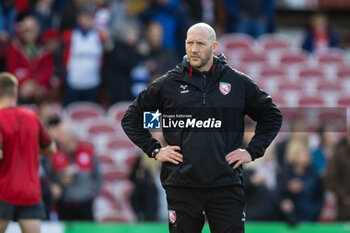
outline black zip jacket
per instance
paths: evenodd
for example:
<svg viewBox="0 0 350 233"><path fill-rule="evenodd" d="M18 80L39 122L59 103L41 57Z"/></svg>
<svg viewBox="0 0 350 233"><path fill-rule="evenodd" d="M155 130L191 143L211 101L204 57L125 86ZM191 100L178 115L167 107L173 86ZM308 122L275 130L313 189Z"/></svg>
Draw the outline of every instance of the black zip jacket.
<svg viewBox="0 0 350 233"><path fill-rule="evenodd" d="M233 185L242 185L241 167L234 169L226 162L225 157L228 153L240 147L243 138L244 128L244 118L246 114L257 122L254 136L246 148L253 160L262 156L280 129L282 121L281 113L273 102L268 94L260 90L254 82L244 74L227 66L225 56L214 57L214 63L209 72L200 72L192 68L185 57L182 63L149 85L128 108L122 120L122 126L128 137L150 157L155 148L160 147L160 143L152 137L148 130L143 128L143 112L159 110L163 115L163 121L165 115L188 114L197 119L208 120L220 120L222 124L220 128L167 128L163 128L163 134L167 144L180 146L183 157L183 162L177 165L167 162L162 163L161 178L163 186L214 187ZM229 83L231 88L221 91L219 87L227 87Z"/></svg>

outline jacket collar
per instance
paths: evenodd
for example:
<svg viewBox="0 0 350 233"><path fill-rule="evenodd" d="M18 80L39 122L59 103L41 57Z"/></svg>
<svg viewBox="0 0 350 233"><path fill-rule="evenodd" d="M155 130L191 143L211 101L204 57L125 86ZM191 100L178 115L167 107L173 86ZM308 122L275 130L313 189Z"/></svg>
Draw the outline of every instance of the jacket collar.
<svg viewBox="0 0 350 233"><path fill-rule="evenodd" d="M197 76L201 76L202 72L199 71L193 68L190 64L187 58L187 55L185 55L182 62L176 66L177 67L173 70L177 73L185 73L185 75L181 75L176 79L182 79L180 80L189 81L185 79L191 78L193 75ZM217 56L214 56L214 60L213 65L210 70L214 75L211 75L213 79L217 78L226 67L227 66L226 61L226 57L223 55L225 54L221 54Z"/></svg>

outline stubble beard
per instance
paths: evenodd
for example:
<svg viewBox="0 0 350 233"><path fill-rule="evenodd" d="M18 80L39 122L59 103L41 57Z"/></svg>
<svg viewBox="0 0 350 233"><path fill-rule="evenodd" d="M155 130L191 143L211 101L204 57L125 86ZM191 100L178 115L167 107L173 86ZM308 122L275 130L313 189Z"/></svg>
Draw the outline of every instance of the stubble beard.
<svg viewBox="0 0 350 233"><path fill-rule="evenodd" d="M209 61L212 57L212 50L211 50L202 58L204 59L200 58L201 62L197 65L193 65L191 64L194 68L199 69L207 65Z"/></svg>

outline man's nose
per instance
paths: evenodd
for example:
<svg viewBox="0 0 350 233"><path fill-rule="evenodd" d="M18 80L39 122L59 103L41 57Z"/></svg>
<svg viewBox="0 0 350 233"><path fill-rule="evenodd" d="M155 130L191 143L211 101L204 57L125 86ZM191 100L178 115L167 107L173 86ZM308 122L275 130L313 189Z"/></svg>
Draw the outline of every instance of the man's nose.
<svg viewBox="0 0 350 233"><path fill-rule="evenodd" d="M199 50L197 45L193 45L192 50L192 52L198 52Z"/></svg>

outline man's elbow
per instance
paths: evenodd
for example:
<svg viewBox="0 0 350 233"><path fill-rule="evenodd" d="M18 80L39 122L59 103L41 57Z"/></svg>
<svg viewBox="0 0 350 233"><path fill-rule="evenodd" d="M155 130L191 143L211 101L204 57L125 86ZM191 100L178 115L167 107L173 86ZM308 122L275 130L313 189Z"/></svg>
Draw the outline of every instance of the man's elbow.
<svg viewBox="0 0 350 233"><path fill-rule="evenodd" d="M40 150L40 154L49 155L56 153L57 149L56 143L53 140L47 147L43 148Z"/></svg>

